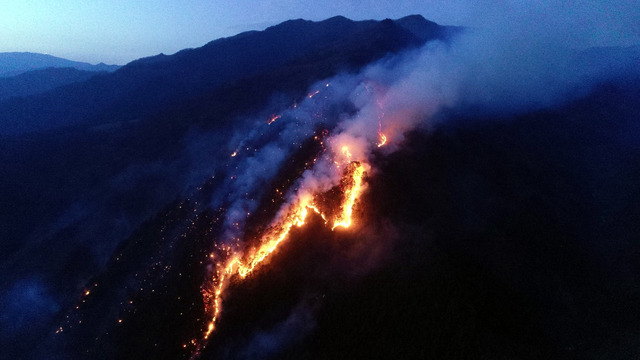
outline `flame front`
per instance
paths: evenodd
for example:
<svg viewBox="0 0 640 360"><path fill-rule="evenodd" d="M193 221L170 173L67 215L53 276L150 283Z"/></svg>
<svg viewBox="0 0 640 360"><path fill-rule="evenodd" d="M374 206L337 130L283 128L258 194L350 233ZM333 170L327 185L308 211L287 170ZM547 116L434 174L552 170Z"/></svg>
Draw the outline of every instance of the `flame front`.
<svg viewBox="0 0 640 360"><path fill-rule="evenodd" d="M281 244L287 240L292 228L304 226L311 211L319 215L323 220L325 224L329 223L327 215L321 211L319 206L314 203L315 196L307 194L298 194L295 201L286 205L280 212L280 219L275 221L265 234L261 238L258 246L244 254L239 250L226 249L230 256L225 261L221 261L216 264L216 272L207 286L203 288L203 294L205 305L205 309L211 317L203 336L203 341L197 345L192 357L197 357L201 349L214 331L222 310L222 299L225 291L232 279L242 280L253 272L279 248ZM342 151L348 160L340 186L343 191L343 200L333 222L332 231L337 227L347 228L352 224L353 210L357 200L363 189L363 181L365 174L365 166L362 162L350 160L351 154L347 146L343 146Z"/></svg>
<svg viewBox="0 0 640 360"><path fill-rule="evenodd" d="M304 225L308 212L306 204L299 204L293 208L285 218L282 224L272 227L272 230L269 232L262 238L260 247L256 250L246 259L246 264L240 262L237 272L240 277L244 278L254 271L257 265L261 263L277 249L281 242L286 240L292 227L295 226L300 227Z"/></svg>
<svg viewBox="0 0 640 360"><path fill-rule="evenodd" d="M350 186L347 187L344 194L345 200L341 207L342 211L334 222L332 229L333 230L337 227L341 227L348 228L351 224L352 221L353 207L362 190L362 183L364 175L364 168L362 164L358 162L353 162L349 165L353 168L351 171L352 175L346 179L350 182Z"/></svg>

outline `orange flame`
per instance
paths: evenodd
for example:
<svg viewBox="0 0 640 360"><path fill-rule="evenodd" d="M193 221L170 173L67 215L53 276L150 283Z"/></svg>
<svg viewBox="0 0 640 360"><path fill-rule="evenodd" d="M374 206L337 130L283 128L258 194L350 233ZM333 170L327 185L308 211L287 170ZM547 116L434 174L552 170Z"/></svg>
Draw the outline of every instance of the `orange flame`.
<svg viewBox="0 0 640 360"><path fill-rule="evenodd" d="M268 233L263 237L261 246L251 255L250 255L246 265L240 263L237 272L240 277L243 278L247 277L255 268L277 249L281 242L286 240L291 229L294 226L300 227L304 225L308 212L306 205L300 204L292 210L290 212L286 217L282 225L274 227L272 231Z"/></svg>
<svg viewBox="0 0 640 360"><path fill-rule="evenodd" d="M379 140L377 146L379 148L383 146L387 143L387 137L382 131L382 117L384 117L384 112L382 112L382 106L379 101L378 104L382 113L381 114L378 123L378 134Z"/></svg>
<svg viewBox="0 0 640 360"><path fill-rule="evenodd" d="M211 314L211 319L204 333L203 340L207 341L215 329L217 321L222 310L222 296L232 278L236 276L240 279L246 278L264 261L279 248L280 244L287 240L293 226L300 227L304 226L310 209L321 217L328 224L327 216L313 203L314 196L304 195L299 195L297 202L287 210L282 212L282 219L276 222L262 238L259 246L243 256L237 251L222 265L218 262L216 274L211 280L212 288L203 289L203 294L206 311ZM353 208L363 188L363 181L365 173L365 166L361 162L349 160L341 185L344 190L344 198L340 208L341 210L333 221L332 231L337 227L347 228L352 224ZM341 150L348 160L352 157L347 146L343 146ZM204 344L198 344L192 358L198 354Z"/></svg>
<svg viewBox="0 0 640 360"><path fill-rule="evenodd" d="M222 271L218 271L217 274L218 281L212 293L205 292L205 304L214 303L211 310L212 314L212 318L208 325L207 329L204 336L205 340L209 338L210 334L214 331L216 322L221 311L221 296L223 291L227 284L226 280L229 276L233 275L234 269L238 261L238 257L232 257Z"/></svg>
<svg viewBox="0 0 640 360"><path fill-rule="evenodd" d="M359 197L362 188L362 184L364 173L364 168L362 164L358 162L354 162L350 164L353 166L353 173L350 180L352 184L345 191L345 201L342 206L342 212L334 222L332 230L339 226L342 227L347 228L351 225L352 219L353 207L357 198Z"/></svg>
<svg viewBox="0 0 640 360"><path fill-rule="evenodd" d="M268 121L267 122L268 125L270 125L274 122L282 117L282 115L278 115L280 114L276 115L272 115Z"/></svg>
<svg viewBox="0 0 640 360"><path fill-rule="evenodd" d="M381 147L385 145L387 142L387 138L385 134L381 132L378 133L379 137L379 141L377 145L377 147Z"/></svg>

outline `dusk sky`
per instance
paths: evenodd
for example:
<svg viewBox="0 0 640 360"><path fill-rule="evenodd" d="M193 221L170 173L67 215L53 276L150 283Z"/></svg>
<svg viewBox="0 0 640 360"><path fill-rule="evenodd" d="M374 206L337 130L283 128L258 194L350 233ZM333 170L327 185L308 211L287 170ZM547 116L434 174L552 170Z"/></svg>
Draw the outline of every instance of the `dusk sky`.
<svg viewBox="0 0 640 360"><path fill-rule="evenodd" d="M253 0L220 1L216 0L193 0L186 2L170 0L3 0L0 4L0 52L25 51L44 53L79 61L124 64L135 59L160 53L171 54L182 49L201 46L212 40L250 30L260 30L289 19L321 20L337 15L342 15L355 20L397 18L412 14L419 14L440 24L481 27L497 23L530 21L543 27L556 29L566 34L568 43L580 46L607 45L630 45L640 43L640 8L635 0L596 1L588 0L579 2L554 0L529 5L526 1L410 0L336 0L314 1L282 0L265 1Z"/></svg>

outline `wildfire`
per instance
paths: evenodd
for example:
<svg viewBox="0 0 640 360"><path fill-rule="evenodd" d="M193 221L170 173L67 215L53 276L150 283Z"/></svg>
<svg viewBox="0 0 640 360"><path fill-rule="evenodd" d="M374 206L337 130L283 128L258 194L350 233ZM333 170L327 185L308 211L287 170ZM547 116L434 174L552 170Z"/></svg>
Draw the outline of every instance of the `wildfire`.
<svg viewBox="0 0 640 360"><path fill-rule="evenodd" d="M222 309L222 297L232 278L242 280L255 271L258 266L270 257L288 238L293 227L303 227L309 214L313 212L319 215L323 220L325 224L329 223L328 218L314 202L317 196L303 193L297 195L296 201L288 205L280 213L280 219L274 222L273 224L261 238L258 246L243 255L238 249L225 262L216 264L217 270L208 287L202 290L207 312L211 314L211 319L204 333L203 338L205 342L214 331ZM365 172L365 167L363 163L358 161L351 161L351 154L347 146L343 146L341 150L347 159L344 175L340 183L340 187L343 191L343 199L338 212L333 220L332 231L337 227L348 228L352 223L353 209L358 198L362 191ZM196 348L194 356L198 354L204 344L200 344Z"/></svg>

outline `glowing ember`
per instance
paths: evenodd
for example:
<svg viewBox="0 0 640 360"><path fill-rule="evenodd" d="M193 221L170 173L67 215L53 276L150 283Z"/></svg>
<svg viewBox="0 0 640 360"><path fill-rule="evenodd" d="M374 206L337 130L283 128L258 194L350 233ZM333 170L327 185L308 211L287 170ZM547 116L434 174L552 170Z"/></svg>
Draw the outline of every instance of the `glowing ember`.
<svg viewBox="0 0 640 360"><path fill-rule="evenodd" d="M237 151L234 151L231 155L231 157L233 157L237 156Z"/></svg>
<svg viewBox="0 0 640 360"><path fill-rule="evenodd" d="M270 125L274 122L282 117L282 115L272 115L268 121L267 122L268 125Z"/></svg>
<svg viewBox="0 0 640 360"><path fill-rule="evenodd" d="M315 92L308 94L308 98L312 98L319 93L319 90L316 90Z"/></svg>

